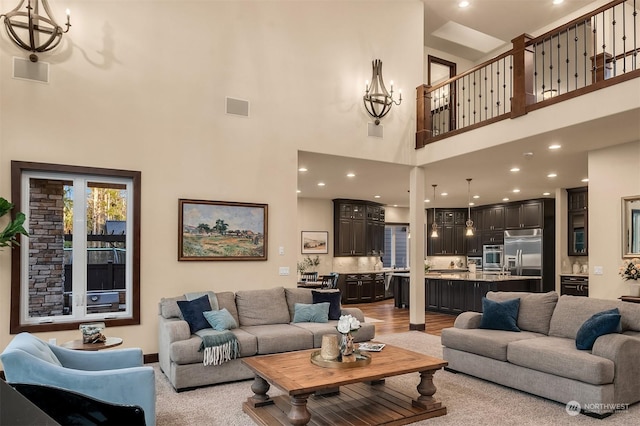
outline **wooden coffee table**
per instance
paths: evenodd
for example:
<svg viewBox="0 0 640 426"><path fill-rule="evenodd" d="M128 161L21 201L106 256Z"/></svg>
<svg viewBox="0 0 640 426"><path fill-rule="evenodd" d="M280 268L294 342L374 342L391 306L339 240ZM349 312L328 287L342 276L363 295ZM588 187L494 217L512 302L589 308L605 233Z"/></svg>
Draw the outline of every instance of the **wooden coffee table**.
<svg viewBox="0 0 640 426"><path fill-rule="evenodd" d="M79 339L63 343L60 346L68 349L88 351L96 351L113 347L121 345L123 343L123 339L118 337L107 337L105 342L93 343L83 343L83 339Z"/></svg>
<svg viewBox="0 0 640 426"><path fill-rule="evenodd" d="M243 409L256 423L264 425L290 424L295 425L316 424L312 418L318 418L318 423L329 424L388 424L401 425L446 414L446 408L432 396L437 392L432 380L434 372L448 365L446 361L387 344L381 352L368 352L372 358L371 363L365 366L341 369L320 367L310 362L311 353L319 349L251 357L241 361L257 374L251 388L254 394L243 403ZM409 396L383 385L385 377L419 372L421 380L417 387L417 395ZM271 399L267 394L271 384L288 393Z"/></svg>

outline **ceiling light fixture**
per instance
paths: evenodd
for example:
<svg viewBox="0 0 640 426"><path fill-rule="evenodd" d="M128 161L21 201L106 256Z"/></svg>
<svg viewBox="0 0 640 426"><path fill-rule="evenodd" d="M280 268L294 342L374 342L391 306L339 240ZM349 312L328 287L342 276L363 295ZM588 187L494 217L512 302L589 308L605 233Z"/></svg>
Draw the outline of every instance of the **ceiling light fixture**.
<svg viewBox="0 0 640 426"><path fill-rule="evenodd" d="M557 174L555 173L550 173L546 176L549 178L553 178L557 177Z"/></svg>
<svg viewBox="0 0 640 426"><path fill-rule="evenodd" d="M563 0L553 0L553 2L551 2L555 5L558 5L563 3L565 1Z"/></svg>
<svg viewBox="0 0 640 426"><path fill-rule="evenodd" d="M463 0L458 3L459 8L465 8L469 6L470 5L469 1Z"/></svg>
<svg viewBox="0 0 640 426"><path fill-rule="evenodd" d="M550 192L545 192L541 195L545 196L549 196L550 194Z"/></svg>
<svg viewBox="0 0 640 426"><path fill-rule="evenodd" d="M382 197L379 195L374 195L374 198L378 199Z"/></svg>
<svg viewBox="0 0 640 426"><path fill-rule="evenodd" d="M432 229L431 238L436 238L438 237L438 233L437 228L438 228L436 218L435 200L436 194L436 190L437 184L432 184L434 197L433 195L433 199L434 201L433 214L433 218Z"/></svg>
<svg viewBox="0 0 640 426"><path fill-rule="evenodd" d="M520 191L520 189L516 189L518 188L512 190L514 191L511 192L515 193L519 193Z"/></svg>
<svg viewBox="0 0 640 426"><path fill-rule="evenodd" d="M352 178L356 176L354 173L348 173L346 176L350 178Z"/></svg>
<svg viewBox="0 0 640 426"><path fill-rule="evenodd" d="M589 182L589 179L588 178L585 178L580 181L584 183Z"/></svg>
<svg viewBox="0 0 640 426"><path fill-rule="evenodd" d="M372 77L371 84L366 82L366 89L363 97L363 101L368 113L375 119L375 124L379 125L380 121L390 110L393 104L400 105L402 101L402 95L400 91L398 102L394 101L393 96L393 81L390 82L390 93L385 87L382 76L382 61L377 59L372 62Z"/></svg>
<svg viewBox="0 0 640 426"><path fill-rule="evenodd" d="M323 182L318 182L317 186L324 187L325 185L325 183Z"/></svg>
<svg viewBox="0 0 640 426"><path fill-rule="evenodd" d="M446 196L449 194L447 192L443 192L442 194L441 192L441 196Z"/></svg>
<svg viewBox="0 0 640 426"><path fill-rule="evenodd" d="M470 198L470 183L472 179L473 178L467 178L468 186L468 218L466 222L466 236L472 236L474 235L473 226L474 225L472 219L471 221L470 212L470 205L471 207Z"/></svg>
<svg viewBox="0 0 640 426"><path fill-rule="evenodd" d="M561 148L561 145L559 144L553 144L549 146L548 149L552 150L556 150Z"/></svg>
<svg viewBox="0 0 640 426"><path fill-rule="evenodd" d="M541 92L542 98L544 100L549 99L556 96L558 94L558 90L556 89L548 89Z"/></svg>
<svg viewBox="0 0 640 426"><path fill-rule="evenodd" d="M509 199L510 198L506 197L501 200L503 201L509 201Z"/></svg>
<svg viewBox="0 0 640 426"><path fill-rule="evenodd" d="M518 172L521 170L517 167L514 167L509 170L512 172Z"/></svg>
<svg viewBox="0 0 640 426"><path fill-rule="evenodd" d="M26 0L20 0L17 6L8 13L0 15L0 18L4 18L4 22L8 36L16 45L22 49L32 52L29 56L30 62L38 62L38 57L36 53L49 51L56 47L60 42L63 34L68 32L70 28L70 12L68 8L66 11L66 27L64 30L55 20L48 4L47 0L27 0L23 11L22 9Z"/></svg>
<svg viewBox="0 0 640 426"><path fill-rule="evenodd" d="M300 172L304 172L308 171L308 169L304 167L301 167L297 170Z"/></svg>

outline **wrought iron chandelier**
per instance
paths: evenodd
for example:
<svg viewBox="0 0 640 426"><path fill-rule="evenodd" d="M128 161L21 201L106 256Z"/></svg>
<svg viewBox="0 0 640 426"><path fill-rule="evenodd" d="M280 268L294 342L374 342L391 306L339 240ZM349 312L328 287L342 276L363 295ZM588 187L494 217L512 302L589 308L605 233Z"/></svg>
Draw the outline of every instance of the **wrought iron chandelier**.
<svg viewBox="0 0 640 426"><path fill-rule="evenodd" d="M400 91L398 103L393 98L393 81L390 82L390 91L387 91L382 78L382 61L377 59L372 62L372 76L371 83L366 82L366 89L363 101L368 113L375 119L375 124L379 126L380 119L386 115L390 110L393 104L400 105L402 101L402 95Z"/></svg>
<svg viewBox="0 0 640 426"><path fill-rule="evenodd" d="M7 33L13 42L19 47L25 50L32 52L28 58L33 62L39 61L36 53L45 52L55 48L60 42L63 34L68 32L70 28L70 12L68 8L66 11L67 18L64 30L54 19L49 6L47 0L25 0L20 0L18 5L8 13L0 15L0 18L4 18L4 23Z"/></svg>

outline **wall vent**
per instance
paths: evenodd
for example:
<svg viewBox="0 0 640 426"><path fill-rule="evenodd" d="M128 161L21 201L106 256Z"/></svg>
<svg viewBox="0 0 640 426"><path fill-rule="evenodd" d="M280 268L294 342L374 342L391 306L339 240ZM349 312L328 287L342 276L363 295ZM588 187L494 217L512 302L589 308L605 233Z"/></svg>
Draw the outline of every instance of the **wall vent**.
<svg viewBox="0 0 640 426"><path fill-rule="evenodd" d="M375 123L369 122L368 125L368 136L373 137L383 138L383 125L375 125Z"/></svg>
<svg viewBox="0 0 640 426"><path fill-rule="evenodd" d="M226 113L229 114L242 116L249 117L249 101L245 100L237 99L229 97L225 97L226 105Z"/></svg>
<svg viewBox="0 0 640 426"><path fill-rule="evenodd" d="M35 81L49 84L49 63L39 61L34 63L27 59L13 57L13 78L32 81Z"/></svg>

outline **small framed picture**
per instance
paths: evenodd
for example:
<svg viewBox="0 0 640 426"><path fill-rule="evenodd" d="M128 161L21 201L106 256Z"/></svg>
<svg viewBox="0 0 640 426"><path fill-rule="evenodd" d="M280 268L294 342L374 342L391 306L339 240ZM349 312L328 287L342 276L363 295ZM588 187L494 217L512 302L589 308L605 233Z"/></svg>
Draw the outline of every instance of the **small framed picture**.
<svg viewBox="0 0 640 426"><path fill-rule="evenodd" d="M328 231L302 231L301 240L301 254L328 254Z"/></svg>

